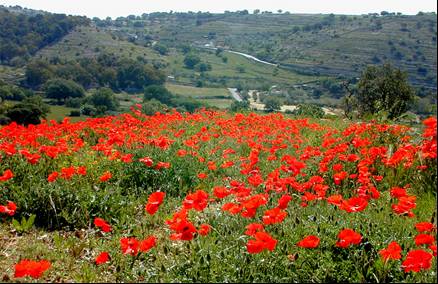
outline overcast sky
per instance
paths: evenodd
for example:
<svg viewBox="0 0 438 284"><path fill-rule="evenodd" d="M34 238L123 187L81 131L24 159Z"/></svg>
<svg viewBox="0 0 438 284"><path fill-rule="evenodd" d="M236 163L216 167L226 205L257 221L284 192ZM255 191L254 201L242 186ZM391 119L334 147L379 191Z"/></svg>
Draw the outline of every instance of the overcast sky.
<svg viewBox="0 0 438 284"><path fill-rule="evenodd" d="M194 11L224 12L225 10L232 11L247 9L251 12L255 9L259 9L262 11L276 11L280 9L294 13L323 13L346 14L362 14L385 11L394 12L400 12L404 14L415 14L419 11L430 12L437 12L437 5L435 0L324 0L122 0L118 1L112 0L0 0L0 4L7 6L13 6L18 5L23 7L52 12L103 18L108 16L115 18L119 16L136 15L160 11L167 12L172 10L181 12Z"/></svg>

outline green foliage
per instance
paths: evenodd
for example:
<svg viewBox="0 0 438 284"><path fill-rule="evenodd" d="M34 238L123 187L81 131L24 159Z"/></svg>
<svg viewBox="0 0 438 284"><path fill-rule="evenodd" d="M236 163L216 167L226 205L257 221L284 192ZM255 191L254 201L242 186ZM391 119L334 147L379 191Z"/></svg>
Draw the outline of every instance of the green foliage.
<svg viewBox="0 0 438 284"><path fill-rule="evenodd" d="M78 84L73 81L59 78L55 78L57 79L52 79L47 82L44 86L45 93L47 98L55 99L59 101L64 101L68 98L81 98L85 96L85 92L83 88Z"/></svg>
<svg viewBox="0 0 438 284"><path fill-rule="evenodd" d="M250 109L249 108L249 102L245 100L246 101L240 101L242 102L237 101L233 101L230 107L230 110L234 112L238 112L246 110Z"/></svg>
<svg viewBox="0 0 438 284"><path fill-rule="evenodd" d="M153 46L154 50L155 50L161 55L167 55L169 51L168 47L167 46L163 44L158 43Z"/></svg>
<svg viewBox="0 0 438 284"><path fill-rule="evenodd" d="M145 101L153 99L155 99L164 104L169 105L172 103L172 99L174 98L174 95L168 90L163 86L157 85L153 85L146 87L144 90L144 99Z"/></svg>
<svg viewBox="0 0 438 284"><path fill-rule="evenodd" d="M324 112L322 108L320 106L312 104L299 104L296 109L292 112L293 114L303 116L316 118L320 118L324 117Z"/></svg>
<svg viewBox="0 0 438 284"><path fill-rule="evenodd" d="M9 62L14 58L18 56L23 57L31 55L43 47L60 39L70 31L77 25L88 25L90 20L85 17L69 16L62 14L39 13L31 16L24 13L19 13L11 12L7 9L0 7L0 62Z"/></svg>
<svg viewBox="0 0 438 284"><path fill-rule="evenodd" d="M10 120L15 122L19 124L27 125L32 124L37 124L41 123L40 118L45 118L47 113L49 112L49 106L43 102L41 96L33 96L24 99L23 101L13 106L6 111L6 115Z"/></svg>
<svg viewBox="0 0 438 284"><path fill-rule="evenodd" d="M398 69L393 68L390 64L387 63L382 66L370 66L365 69L358 84L357 94L356 97L358 110L361 115L370 114L376 114L379 112L384 111L388 113L388 118L393 119L399 116L408 110L413 102L414 98L414 92L412 88L408 83L407 78L407 74Z"/></svg>
<svg viewBox="0 0 438 284"><path fill-rule="evenodd" d="M111 111L115 111L119 108L119 103L111 89L107 88L98 88L91 96L87 97L86 102L87 102L91 105L92 105L97 109L99 109L99 106L102 112L103 110L102 114L109 110Z"/></svg>
<svg viewBox="0 0 438 284"><path fill-rule="evenodd" d="M158 84L163 84L165 80L165 75L161 72L150 66L145 65L140 62L124 59L119 63L120 65L117 69L117 73L118 87L122 89L129 90L140 90L144 87L149 85Z"/></svg>
<svg viewBox="0 0 438 284"><path fill-rule="evenodd" d="M281 103L279 99L275 97L269 96L264 100L265 107L264 105L264 109L269 112L276 111L277 111L281 109Z"/></svg>
<svg viewBox="0 0 438 284"><path fill-rule="evenodd" d="M27 220L26 219L24 216L22 216L21 221L21 223L19 222L15 219L12 220L12 224L14 228L17 232L21 234L26 232L30 230L33 226L35 221L36 216L35 214L31 214Z"/></svg>
<svg viewBox="0 0 438 284"><path fill-rule="evenodd" d="M47 62L39 60L37 60L30 63L26 66L25 77L25 81L27 85L33 88L36 88L47 82L48 80L54 76L52 68Z"/></svg>
<svg viewBox="0 0 438 284"><path fill-rule="evenodd" d="M197 64L201 62L201 59L197 54L193 53L188 53L184 58L184 63L186 68L190 69L194 69Z"/></svg>

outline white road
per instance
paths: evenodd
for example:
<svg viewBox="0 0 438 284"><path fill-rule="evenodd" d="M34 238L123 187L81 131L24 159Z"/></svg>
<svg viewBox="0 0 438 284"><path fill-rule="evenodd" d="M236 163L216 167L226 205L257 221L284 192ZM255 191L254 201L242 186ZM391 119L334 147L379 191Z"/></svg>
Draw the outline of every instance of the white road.
<svg viewBox="0 0 438 284"><path fill-rule="evenodd" d="M228 88L229 91L231 95L236 101L241 102L242 102L242 98L240 97L239 93L236 88Z"/></svg>

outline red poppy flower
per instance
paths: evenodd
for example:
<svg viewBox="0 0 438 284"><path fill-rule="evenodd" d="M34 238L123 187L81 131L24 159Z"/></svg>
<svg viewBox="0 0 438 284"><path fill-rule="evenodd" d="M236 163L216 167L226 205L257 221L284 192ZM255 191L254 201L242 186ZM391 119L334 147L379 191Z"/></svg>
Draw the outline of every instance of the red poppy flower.
<svg viewBox="0 0 438 284"><path fill-rule="evenodd" d="M107 252L103 252L101 253L96 257L95 261L96 265L100 265L105 263L109 261L109 253Z"/></svg>
<svg viewBox="0 0 438 284"><path fill-rule="evenodd" d="M110 225L103 219L98 217L97 216L94 220L94 225L98 227L104 232L110 232L112 229Z"/></svg>
<svg viewBox="0 0 438 284"><path fill-rule="evenodd" d="M9 214L7 215L13 216L15 214L17 207L15 203L9 200L6 206L2 205L0 205L0 213Z"/></svg>
<svg viewBox="0 0 438 284"><path fill-rule="evenodd" d="M205 179L207 176L207 174L205 173L200 173L197 175L199 179Z"/></svg>
<svg viewBox="0 0 438 284"><path fill-rule="evenodd" d="M384 260L386 261L390 259L397 260L401 258L401 252L402 250L400 246L397 242L394 241L390 243L387 248L380 250L379 253Z"/></svg>
<svg viewBox="0 0 438 284"><path fill-rule="evenodd" d="M351 198L343 201L341 206L340 208L350 213L353 212L357 212L362 211L367 207L368 203L368 202L365 198L361 197L353 197Z"/></svg>
<svg viewBox="0 0 438 284"><path fill-rule="evenodd" d="M203 211L205 207L206 207L208 203L208 200L209 194L202 190L198 190L192 194L188 194L183 202L183 205L185 209L194 209L197 211Z"/></svg>
<svg viewBox="0 0 438 284"><path fill-rule="evenodd" d="M437 254L437 248L436 244L432 244L434 245L430 245L429 248L430 249L433 251L433 256L435 256L436 258Z"/></svg>
<svg viewBox="0 0 438 284"><path fill-rule="evenodd" d="M52 172L54 173L49 174L48 179L47 177L48 182L53 182L58 178L59 174L58 172Z"/></svg>
<svg viewBox="0 0 438 284"><path fill-rule="evenodd" d="M67 168L62 168L61 171L61 177L64 179L69 180L73 177L76 172L75 168L72 166Z"/></svg>
<svg viewBox="0 0 438 284"><path fill-rule="evenodd" d="M129 254L133 256L137 255L138 253L139 247L139 243L137 239L135 238L121 238L120 241L122 252L124 254Z"/></svg>
<svg viewBox="0 0 438 284"><path fill-rule="evenodd" d="M334 195L327 197L327 202L336 206L341 206L343 201L343 199L342 195Z"/></svg>
<svg viewBox="0 0 438 284"><path fill-rule="evenodd" d="M288 204L292 199L291 195L285 194L283 196L282 195L278 201L278 206L276 206L280 209L286 209L288 205Z"/></svg>
<svg viewBox="0 0 438 284"><path fill-rule="evenodd" d="M155 167L156 170L159 170L163 168L170 168L171 164L167 162L158 162L156 166Z"/></svg>
<svg viewBox="0 0 438 284"><path fill-rule="evenodd" d="M85 176L86 174L86 168L85 166L81 166L76 169L77 174Z"/></svg>
<svg viewBox="0 0 438 284"><path fill-rule="evenodd" d="M304 248L314 248L318 247L319 243L320 243L320 239L316 236L312 235L306 237L297 243L297 246Z"/></svg>
<svg viewBox="0 0 438 284"><path fill-rule="evenodd" d="M146 165L146 166L151 167L153 164L153 160L149 157L143 157L145 158L141 158L138 160Z"/></svg>
<svg viewBox="0 0 438 284"><path fill-rule="evenodd" d="M420 222L415 225L416 230L419 232L432 232L435 228L433 224L429 222Z"/></svg>
<svg viewBox="0 0 438 284"><path fill-rule="evenodd" d="M122 158L120 158L122 162L127 163L131 163L132 161L132 156L133 158L134 154L126 154L122 156L120 157Z"/></svg>
<svg viewBox="0 0 438 284"><path fill-rule="evenodd" d="M267 210L262 218L263 219L263 223L267 225L271 224L280 223L286 218L287 214L287 212L282 210L278 208L273 208L275 209Z"/></svg>
<svg viewBox="0 0 438 284"><path fill-rule="evenodd" d="M259 223L251 223L244 228L248 229L245 231L245 234L251 236L255 235L256 232L260 232L264 231L264 225Z"/></svg>
<svg viewBox="0 0 438 284"><path fill-rule="evenodd" d="M226 197L231 194L231 191L225 187L219 186L213 188L213 193L216 197L221 199Z"/></svg>
<svg viewBox="0 0 438 284"><path fill-rule="evenodd" d="M207 224L201 224L199 230L198 228L198 232L201 236L205 236L208 235L211 229L211 226Z"/></svg>
<svg viewBox="0 0 438 284"><path fill-rule="evenodd" d="M417 246L424 245L422 244L430 245L434 243L435 243L435 237L427 234L420 234L415 237L415 242Z"/></svg>
<svg viewBox="0 0 438 284"><path fill-rule="evenodd" d="M390 191L390 193L391 197L396 198L404 197L408 196L408 195L405 188L395 187L393 187Z"/></svg>
<svg viewBox="0 0 438 284"><path fill-rule="evenodd" d="M345 229L341 231L338 236L339 241L336 244L336 246L343 248L349 247L349 246L354 244L355 245L359 244L361 242L362 236L358 233L353 230L349 229Z"/></svg>
<svg viewBox="0 0 438 284"><path fill-rule="evenodd" d="M197 231L195 227L192 223L187 220L184 219L178 222L177 222L170 225L170 228L176 232L177 233L174 233L170 236L171 240L184 240L188 241L193 239L194 235Z"/></svg>
<svg viewBox="0 0 438 284"><path fill-rule="evenodd" d="M159 207L162 203L166 194L164 193L166 192L154 192L149 196L148 201L145 207L145 209L150 215L154 215L157 211Z"/></svg>
<svg viewBox="0 0 438 284"><path fill-rule="evenodd" d="M0 177L0 181L6 181L14 177L14 176L11 170L9 169L7 169L7 171L6 169Z"/></svg>
<svg viewBox="0 0 438 284"><path fill-rule="evenodd" d="M105 182L112 178L112 176L111 172L107 171L101 176L99 177L101 178L99 178L101 182Z"/></svg>
<svg viewBox="0 0 438 284"><path fill-rule="evenodd" d="M139 248L141 252L146 252L148 251L156 245L156 238L153 236L151 236L146 239L141 241L140 240L140 244Z"/></svg>
<svg viewBox="0 0 438 284"><path fill-rule="evenodd" d="M14 277L17 278L28 276L30 276L35 279L40 278L45 271L51 267L51 263L49 261L45 260L35 261L24 259L15 265L15 270Z"/></svg>
<svg viewBox="0 0 438 284"><path fill-rule="evenodd" d="M427 270L431 268L432 258L433 258L432 254L423 250L412 250L408 252L408 253L405 260L403 261L402 266L402 267L406 273L412 271L416 272L420 272L420 270Z"/></svg>
<svg viewBox="0 0 438 284"><path fill-rule="evenodd" d="M254 236L255 239L249 240L246 246L247 246L247 251L251 254L256 254L261 252L266 249L272 251L275 249L277 242L278 241L271 237L268 233L264 232L256 232Z"/></svg>

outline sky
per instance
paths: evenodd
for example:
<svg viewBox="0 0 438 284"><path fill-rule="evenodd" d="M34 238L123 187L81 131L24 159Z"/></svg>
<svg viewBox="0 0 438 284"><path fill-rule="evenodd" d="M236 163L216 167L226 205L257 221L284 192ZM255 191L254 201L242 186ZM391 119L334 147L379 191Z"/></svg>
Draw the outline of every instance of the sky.
<svg viewBox="0 0 438 284"><path fill-rule="evenodd" d="M108 16L115 18L119 16L140 15L144 13L159 12L168 12L172 10L176 12L199 11L215 13L220 13L226 11L234 11L246 9L251 12L256 9L275 12L279 9L293 13L313 13L356 14L379 13L382 11L395 12L399 12L409 15L415 14L420 11L427 12L437 12L437 4L435 0L417 0L413 1L409 0L117 0L119 1L111 0L0 0L0 5L11 6L19 5L24 8L28 8L47 11L55 13L62 13L74 15L84 15L90 17L106 18Z"/></svg>

